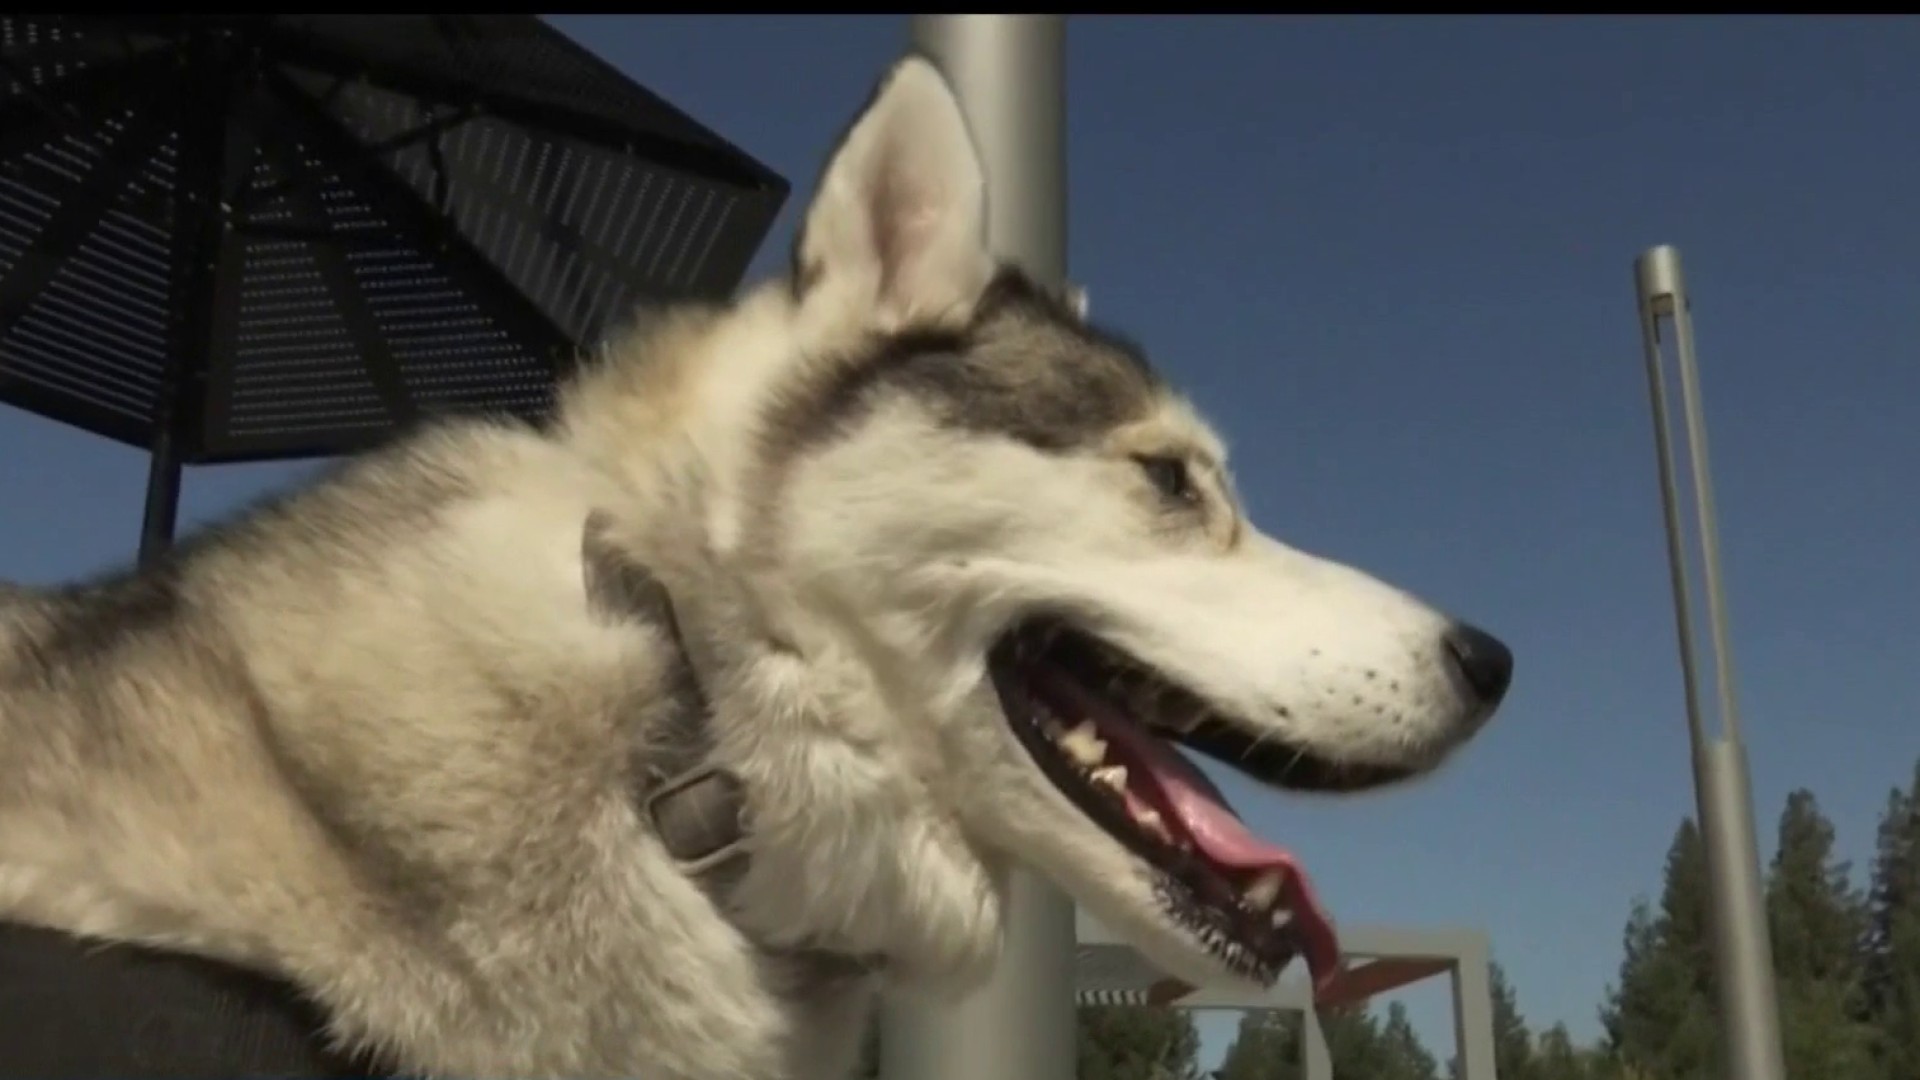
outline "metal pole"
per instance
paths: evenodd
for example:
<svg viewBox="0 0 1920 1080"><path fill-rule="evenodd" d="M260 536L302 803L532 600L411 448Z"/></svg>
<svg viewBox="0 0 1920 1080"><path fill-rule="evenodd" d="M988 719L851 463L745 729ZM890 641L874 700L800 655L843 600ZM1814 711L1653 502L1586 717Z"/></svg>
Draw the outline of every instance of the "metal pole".
<svg viewBox="0 0 1920 1080"><path fill-rule="evenodd" d="M1740 738L1721 579L1717 532L1689 304L1676 248L1662 245L1648 250L1635 262L1638 301L1650 392L1698 810L1711 882L1715 961L1723 1035L1725 1075L1732 1080L1785 1080L1774 972L1745 752ZM1690 596L1661 345L1660 320L1670 318L1679 373L1716 682L1720 732L1709 733L1702 718Z"/></svg>
<svg viewBox="0 0 1920 1080"><path fill-rule="evenodd" d="M138 555L139 566L150 566L172 546L176 532L183 460L197 447L205 387L205 369L212 351L214 307L219 301L219 263L228 226L229 209L224 195L234 170L252 167L251 151L235 156L227 134L240 71L235 62L237 45L229 29L197 32L191 40L185 71L189 80L180 98L178 171L174 211L178 262L167 346L170 351L156 399L153 439ZM244 173L232 176L234 188Z"/></svg>
<svg viewBox="0 0 1920 1080"><path fill-rule="evenodd" d="M137 562L142 566L149 566L169 549L175 537L182 473L182 467L176 447L173 397L181 392L170 378L160 389L162 399L151 454Z"/></svg>
<svg viewBox="0 0 1920 1080"><path fill-rule="evenodd" d="M1062 284L1066 270L1066 206L1064 122L1065 25L1063 15L915 15L912 42L941 66L954 86L984 161L988 193L988 240L995 253L1016 262L1043 283ZM1075 909L1070 901L1041 879L1017 870L1009 884L1002 955L988 983L957 1003L890 999L882 1010L882 1075L895 1080L1070 1080L1076 1070Z"/></svg>

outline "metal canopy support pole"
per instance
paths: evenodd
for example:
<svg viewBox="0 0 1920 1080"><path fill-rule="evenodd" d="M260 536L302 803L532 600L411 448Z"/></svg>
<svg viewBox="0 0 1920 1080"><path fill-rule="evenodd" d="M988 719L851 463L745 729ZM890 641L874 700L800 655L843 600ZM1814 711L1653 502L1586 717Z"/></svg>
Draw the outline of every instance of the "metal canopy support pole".
<svg viewBox="0 0 1920 1080"><path fill-rule="evenodd" d="M166 367L156 397L153 437L138 556L139 565L150 565L170 548L175 538L183 459L197 443L203 412L206 372L211 346L219 260L227 226L224 187L230 151L227 131L235 81L234 46L228 31L198 31L192 39L189 68L180 102L180 148L174 219L177 228L174 304Z"/></svg>
<svg viewBox="0 0 1920 1080"><path fill-rule="evenodd" d="M988 191L988 240L995 253L1018 263L1043 284L1062 284L1066 274L1066 215L1064 117L1065 24L1060 15L920 15L913 18L913 44L937 62L952 81L984 160ZM1070 1080L1076 1071L1075 910L1071 902L1043 881L1021 870L1013 875L1006 908L1003 953L989 982L959 1002L889 1000L882 1012L882 1074L892 1080Z"/></svg>
<svg viewBox="0 0 1920 1080"><path fill-rule="evenodd" d="M1724 1048L1723 1075L1740 1080L1785 1080L1773 966L1745 754L1740 736L1722 591L1717 532L1689 304L1676 248L1659 245L1636 259L1638 303L1649 383L1699 817L1711 880L1715 961ZM1721 729L1717 736L1707 731L1702 718L1689 587L1659 330L1662 319L1671 319L1687 438Z"/></svg>
<svg viewBox="0 0 1920 1080"><path fill-rule="evenodd" d="M174 402L162 400L160 419L150 451L150 459L137 561L140 566L150 565L170 548L175 535L182 474L182 465L176 446L173 417L176 410ZM177 388L170 379L159 391L165 397L176 396Z"/></svg>

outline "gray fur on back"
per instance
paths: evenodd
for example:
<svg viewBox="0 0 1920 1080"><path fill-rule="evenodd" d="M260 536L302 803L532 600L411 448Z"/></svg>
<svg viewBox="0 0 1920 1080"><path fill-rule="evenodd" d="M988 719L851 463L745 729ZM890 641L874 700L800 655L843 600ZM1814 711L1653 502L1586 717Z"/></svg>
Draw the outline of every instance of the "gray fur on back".
<svg viewBox="0 0 1920 1080"><path fill-rule="evenodd" d="M542 509L541 484L593 485L551 444L520 428L462 424L352 463L323 483L192 542L158 569L8 601L0 643L0 913L85 933L203 952L291 977L323 1002L341 1041L375 1049L404 1068L450 1075L631 1075L637 1062L658 1076L787 1076L777 970L713 911L706 896L668 862L632 804L650 735L686 706L683 665L658 617L564 593L469 577L502 550L466 562L446 545L472 542L467 515ZM510 621L571 631L545 646Z"/></svg>

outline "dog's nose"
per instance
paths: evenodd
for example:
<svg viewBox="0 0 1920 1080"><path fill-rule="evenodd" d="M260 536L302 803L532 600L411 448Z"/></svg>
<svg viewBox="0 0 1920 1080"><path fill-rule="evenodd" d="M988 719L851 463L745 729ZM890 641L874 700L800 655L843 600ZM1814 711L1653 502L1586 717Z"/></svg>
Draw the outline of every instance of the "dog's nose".
<svg viewBox="0 0 1920 1080"><path fill-rule="evenodd" d="M1495 705L1502 699L1511 682L1513 663L1512 653L1506 645L1488 633L1470 625L1457 624L1445 636L1447 650L1467 683L1486 705Z"/></svg>

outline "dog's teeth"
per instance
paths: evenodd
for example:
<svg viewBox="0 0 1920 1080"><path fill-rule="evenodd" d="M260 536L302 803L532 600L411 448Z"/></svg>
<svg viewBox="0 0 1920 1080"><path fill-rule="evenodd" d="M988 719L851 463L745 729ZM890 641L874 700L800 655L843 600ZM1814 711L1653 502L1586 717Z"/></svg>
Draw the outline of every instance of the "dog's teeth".
<svg viewBox="0 0 1920 1080"><path fill-rule="evenodd" d="M1093 722L1084 720L1076 727L1056 739L1071 758L1084 767L1098 766L1105 758L1106 744L1096 736Z"/></svg>
<svg viewBox="0 0 1920 1080"><path fill-rule="evenodd" d="M1170 843L1172 839L1171 833L1158 811L1151 808L1143 808L1134 813L1134 819L1147 832L1164 843Z"/></svg>
<svg viewBox="0 0 1920 1080"><path fill-rule="evenodd" d="M1124 791L1128 774L1125 766L1115 765L1094 769L1090 775L1094 782L1111 788L1116 791Z"/></svg>
<svg viewBox="0 0 1920 1080"><path fill-rule="evenodd" d="M1271 913L1271 925L1277 929L1284 929L1290 924L1292 917L1292 912L1285 909L1277 909Z"/></svg>
<svg viewBox="0 0 1920 1080"><path fill-rule="evenodd" d="M1270 869L1261 873L1243 891L1244 900L1255 911L1264 910L1271 907L1277 899L1283 882L1281 870Z"/></svg>

